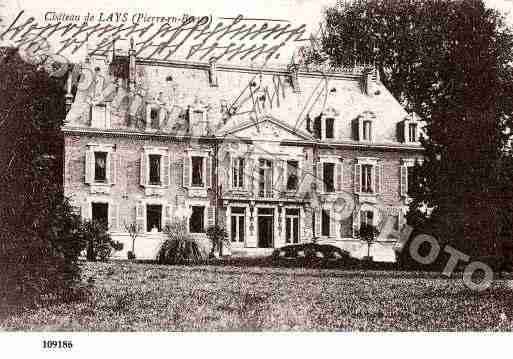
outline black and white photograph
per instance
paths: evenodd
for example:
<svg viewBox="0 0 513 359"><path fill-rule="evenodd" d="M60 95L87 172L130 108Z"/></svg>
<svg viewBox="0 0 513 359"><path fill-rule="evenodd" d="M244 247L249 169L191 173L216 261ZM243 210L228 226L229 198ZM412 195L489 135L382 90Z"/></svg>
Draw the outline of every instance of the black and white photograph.
<svg viewBox="0 0 513 359"><path fill-rule="evenodd" d="M0 344L14 343L36 353L74 353L116 334L108 349L130 357L131 346L140 343L137 357L154 355L141 349L145 344L173 356L273 357L263 338L273 341L275 356L376 357L387 345L386 337L397 342L390 355L396 357L408 345L428 347L418 336L448 338L457 333L467 335L511 334L513 320L513 0L396 0L156 1L0 0ZM343 350L359 342L357 351Z"/></svg>

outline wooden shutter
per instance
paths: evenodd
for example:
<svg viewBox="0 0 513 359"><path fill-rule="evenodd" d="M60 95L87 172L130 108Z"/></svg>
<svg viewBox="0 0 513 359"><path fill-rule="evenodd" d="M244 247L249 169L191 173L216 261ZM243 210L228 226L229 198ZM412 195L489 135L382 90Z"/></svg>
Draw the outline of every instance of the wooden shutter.
<svg viewBox="0 0 513 359"><path fill-rule="evenodd" d="M397 123L397 137L399 142L406 142L405 133L405 122L404 120L402 121Z"/></svg>
<svg viewBox="0 0 513 359"><path fill-rule="evenodd" d="M244 160L245 164L243 165L245 166L244 173L244 185L247 191L251 192L253 189L254 183L254 179L257 173L253 167L253 159L249 157L245 157Z"/></svg>
<svg viewBox="0 0 513 359"><path fill-rule="evenodd" d="M140 182L141 186L145 186L147 182L147 168L146 153L143 151L140 156Z"/></svg>
<svg viewBox="0 0 513 359"><path fill-rule="evenodd" d="M168 186L170 182L170 160L169 155L165 154L167 155L163 155L161 159L162 161L161 167L162 171L162 183L164 186Z"/></svg>
<svg viewBox="0 0 513 359"><path fill-rule="evenodd" d="M342 192L343 184L343 164L342 162L338 162L336 165L336 187L335 187L337 192Z"/></svg>
<svg viewBox="0 0 513 359"><path fill-rule="evenodd" d="M205 180L206 188L211 188L212 186L212 160L210 156L206 157L204 157L204 161L206 161L205 166Z"/></svg>
<svg viewBox="0 0 513 359"><path fill-rule="evenodd" d="M207 227L213 226L215 221L215 208L214 206L210 206L206 208L207 212Z"/></svg>
<svg viewBox="0 0 513 359"><path fill-rule="evenodd" d="M116 179L117 163L118 157L116 153L114 152L110 152L108 153L109 159L109 173L108 171L109 177L109 182L110 184L114 184L116 183Z"/></svg>
<svg viewBox="0 0 513 359"><path fill-rule="evenodd" d="M337 227L339 227L340 220L334 215L333 210L328 210L327 212L329 217L330 223L329 229L330 231L329 236L332 237L338 237L337 231Z"/></svg>
<svg viewBox="0 0 513 359"><path fill-rule="evenodd" d="M324 190L323 171L323 164L319 161L316 166L316 181L317 191L319 192L323 192Z"/></svg>
<svg viewBox="0 0 513 359"><path fill-rule="evenodd" d="M275 177L274 182L275 180L275 186L273 186L277 191L281 191L285 190L286 181L285 178L285 168L286 162L280 159L276 160L276 166Z"/></svg>
<svg viewBox="0 0 513 359"><path fill-rule="evenodd" d="M143 202L138 202L136 205L136 226L140 228L142 232L146 232L146 229L144 225L145 223L145 207Z"/></svg>
<svg viewBox="0 0 513 359"><path fill-rule="evenodd" d="M408 180L407 167L405 166L401 166L400 169L400 192L401 196L406 196L407 194L407 178Z"/></svg>
<svg viewBox="0 0 513 359"><path fill-rule="evenodd" d="M183 161L183 187L189 187L190 185L190 170L191 162L191 158L188 153L184 158Z"/></svg>
<svg viewBox="0 0 513 359"><path fill-rule="evenodd" d="M164 227L170 226L171 224L171 205L165 205L164 208Z"/></svg>
<svg viewBox="0 0 513 359"><path fill-rule="evenodd" d="M359 132L359 118L355 118L357 119L352 120L351 125L352 133L352 137L355 141L359 141L360 139Z"/></svg>
<svg viewBox="0 0 513 359"><path fill-rule="evenodd" d="M112 231L117 231L118 229L118 205L114 203L110 203L108 204L109 208L109 230Z"/></svg>
<svg viewBox="0 0 513 359"><path fill-rule="evenodd" d="M374 178L375 182L374 185L375 193L381 193L382 191L382 165L378 164L374 166L373 165L374 171Z"/></svg>
<svg viewBox="0 0 513 359"><path fill-rule="evenodd" d="M361 193L362 189L361 188L361 165L359 164L355 164L354 167L354 189L355 193Z"/></svg>
<svg viewBox="0 0 513 359"><path fill-rule="evenodd" d="M85 183L90 184L94 183L94 152L91 150L87 150L86 152L84 165L85 177Z"/></svg>
<svg viewBox="0 0 513 359"><path fill-rule="evenodd" d="M181 159L177 159L179 160L174 160L172 163L172 175L175 180L177 188L178 187L183 187L183 160Z"/></svg>

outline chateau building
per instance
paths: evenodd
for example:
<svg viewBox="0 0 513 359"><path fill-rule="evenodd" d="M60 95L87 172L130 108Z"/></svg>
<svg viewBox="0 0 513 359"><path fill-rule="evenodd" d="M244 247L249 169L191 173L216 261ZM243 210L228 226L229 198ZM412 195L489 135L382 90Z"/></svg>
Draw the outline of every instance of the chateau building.
<svg viewBox="0 0 513 359"><path fill-rule="evenodd" d="M224 251L233 254L265 254L287 244L316 241L337 245L359 258L367 254L367 245L354 236L363 224L374 224L381 233L370 250L375 260L394 261L393 247L403 224L408 201L408 175L415 161L422 158L422 148L419 141L422 131L421 122L406 112L380 81L378 72L370 66L345 69L317 68L296 65L257 67L218 63L213 59L208 62L175 61L161 62L137 59L132 48L126 55L104 56L90 55L69 74L67 101L69 111L63 129L65 137L64 190L83 217L107 223L112 237L124 243L124 249L116 255L125 257L132 244L125 226L135 222L143 231L134 244L137 258L154 258L165 236L163 228L177 218L187 220L189 232L207 248L206 228L216 222L227 229L231 245Z"/></svg>

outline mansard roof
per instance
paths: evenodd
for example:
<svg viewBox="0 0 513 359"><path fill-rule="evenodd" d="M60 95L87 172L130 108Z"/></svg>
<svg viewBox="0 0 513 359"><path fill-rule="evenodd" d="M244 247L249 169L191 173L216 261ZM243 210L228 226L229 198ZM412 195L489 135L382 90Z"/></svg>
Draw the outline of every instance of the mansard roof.
<svg viewBox="0 0 513 359"><path fill-rule="evenodd" d="M267 122L303 140L312 138L307 129L307 120L321 116L335 118L335 140L351 140L351 122L365 112L371 112L380 121L375 121L376 142L385 143L397 142L396 125L408 115L406 111L376 77L374 72L364 68L350 69L308 68L303 67L296 69L295 78L289 66L252 66L215 63L215 84L211 78L212 65L208 62L136 60L135 91L129 91L129 79L113 76L106 57L92 56L82 67L92 85L78 89L71 109L66 119L68 127L89 127L90 105L101 103L108 105L111 113L110 122L111 129L128 129L139 121L145 122L146 104L157 104L164 112L159 132L173 134L185 128L188 108L204 112L204 116L198 116L192 121L206 121L205 131L210 135L232 134L260 121ZM102 86L95 86L94 80L99 77L104 78Z"/></svg>

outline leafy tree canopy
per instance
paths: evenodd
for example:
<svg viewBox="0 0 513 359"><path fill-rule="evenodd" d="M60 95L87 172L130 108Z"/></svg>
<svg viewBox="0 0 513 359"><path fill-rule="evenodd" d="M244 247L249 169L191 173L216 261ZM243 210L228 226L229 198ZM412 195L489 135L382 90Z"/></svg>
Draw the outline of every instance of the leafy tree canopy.
<svg viewBox="0 0 513 359"><path fill-rule="evenodd" d="M447 228L447 235L465 240L472 252L494 252L496 248L496 230L501 227L500 218L509 218L513 199L511 188L512 178L511 154L508 145L513 115L513 34L500 13L486 7L483 1L471 0L452 1L444 0L410 1L363 0L344 4L326 10L322 41L322 53L311 57L313 62L327 58L336 65L373 64L379 67L382 81L409 111L417 113L426 123L427 138L423 141L426 151L424 164L415 171L416 183L409 191L414 200L410 207L410 217L424 217L419 209L426 205L434 209L432 218L438 218Z"/></svg>

